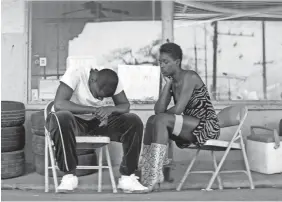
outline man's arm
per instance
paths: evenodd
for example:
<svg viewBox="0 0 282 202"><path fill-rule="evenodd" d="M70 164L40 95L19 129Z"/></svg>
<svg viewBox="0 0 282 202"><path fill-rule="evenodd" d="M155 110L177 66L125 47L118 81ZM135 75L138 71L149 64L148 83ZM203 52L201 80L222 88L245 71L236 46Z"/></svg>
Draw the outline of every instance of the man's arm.
<svg viewBox="0 0 282 202"><path fill-rule="evenodd" d="M155 114L157 114L165 112L171 100L171 94L170 90L171 92L172 81L170 78L166 83L161 94L154 107Z"/></svg>
<svg viewBox="0 0 282 202"><path fill-rule="evenodd" d="M193 90L195 87L195 82L192 81L194 80L193 76L186 74L184 78L184 79L180 95L179 99L174 107L172 107L166 111L167 113L180 115L181 114L182 114L184 110L190 99L193 92Z"/></svg>
<svg viewBox="0 0 282 202"><path fill-rule="evenodd" d="M97 115L103 119L107 119L110 114L120 114L127 113L129 112L130 104L126 96L124 91L122 90L121 92L113 96L112 98L114 102L115 106L107 106L101 107L97 109Z"/></svg>
<svg viewBox="0 0 282 202"><path fill-rule="evenodd" d="M122 114L124 113L128 113L130 108L130 104L128 100L124 91L121 91L121 92L113 96L112 98L114 102L115 106L113 106L113 113L118 113Z"/></svg>
<svg viewBox="0 0 282 202"><path fill-rule="evenodd" d="M73 90L69 86L62 82L60 82L60 84L57 90L54 102L54 107L55 111L69 111L75 114L82 114L95 113L97 109L97 108L89 106L84 106L76 104L70 101L71 96L72 98Z"/></svg>

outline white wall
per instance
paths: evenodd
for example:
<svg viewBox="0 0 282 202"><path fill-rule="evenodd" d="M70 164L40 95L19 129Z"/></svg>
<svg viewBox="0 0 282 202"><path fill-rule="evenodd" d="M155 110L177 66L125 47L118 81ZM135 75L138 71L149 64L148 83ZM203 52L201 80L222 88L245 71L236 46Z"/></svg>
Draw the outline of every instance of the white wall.
<svg viewBox="0 0 282 202"><path fill-rule="evenodd" d="M26 51L27 43L26 45L25 22L25 2L22 0L5 0L1 2L2 4L2 10L1 15L2 15L1 38L1 100L7 100L20 101L26 103L27 87L27 62Z"/></svg>

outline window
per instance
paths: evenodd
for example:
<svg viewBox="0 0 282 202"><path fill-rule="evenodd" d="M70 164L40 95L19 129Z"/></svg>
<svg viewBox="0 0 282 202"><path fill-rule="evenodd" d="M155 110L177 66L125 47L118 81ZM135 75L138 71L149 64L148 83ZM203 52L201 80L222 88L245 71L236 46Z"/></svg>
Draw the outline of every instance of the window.
<svg viewBox="0 0 282 202"><path fill-rule="evenodd" d="M192 21L184 22L175 22L175 42L182 46L184 54L183 68L191 69L197 71L201 76L203 80L209 88L211 94L214 99L219 101L224 100L282 100L282 82L281 78L282 72L282 22L277 21L273 22L251 21L218 21L216 29L214 24L207 24ZM212 63L216 57L216 64ZM217 33L217 40L214 34ZM217 85L213 89L213 84Z"/></svg>
<svg viewBox="0 0 282 202"><path fill-rule="evenodd" d="M97 63L100 67L111 68L118 72L118 65L158 65L158 48L161 43L161 24L160 17L160 1L130 1L126 2L112 1L107 1L92 3L80 1L50 1L40 2L34 1L32 5L30 24L30 38L31 42L30 57L29 102L34 103L45 102L54 98L56 89L60 78L66 70L68 63L81 63L81 59L87 65L92 65ZM181 68L194 70L198 72L207 86L213 100L221 101L260 100L282 100L282 81L280 77L282 69L282 21L221 21L212 24L199 21L182 21L176 20L174 24L174 41L182 47L184 56Z"/></svg>
<svg viewBox="0 0 282 202"><path fill-rule="evenodd" d="M30 52L31 58L30 67L29 92L29 103L41 103L54 99L55 94L60 78L66 70L69 64L80 65L94 65L97 63L99 67L111 68L118 72L117 66L121 64L134 65L145 65L143 64L157 65L156 50L154 49L160 42L161 33L160 10L160 2L156 1L131 1L127 2L105 1L98 2L70 1L52 1L38 2L32 2L32 8L30 22L31 26L30 31L31 48Z"/></svg>

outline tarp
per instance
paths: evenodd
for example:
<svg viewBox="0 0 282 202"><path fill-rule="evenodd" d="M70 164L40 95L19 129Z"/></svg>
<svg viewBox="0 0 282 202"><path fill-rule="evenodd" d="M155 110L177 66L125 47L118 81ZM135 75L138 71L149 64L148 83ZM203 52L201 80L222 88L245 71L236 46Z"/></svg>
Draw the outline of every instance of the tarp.
<svg viewBox="0 0 282 202"><path fill-rule="evenodd" d="M176 0L174 6L174 16L175 20L196 20L215 21L232 19L243 20L256 20L260 19L269 20L282 20L282 0L270 1L215 1L211 0L207 1L190 1Z"/></svg>

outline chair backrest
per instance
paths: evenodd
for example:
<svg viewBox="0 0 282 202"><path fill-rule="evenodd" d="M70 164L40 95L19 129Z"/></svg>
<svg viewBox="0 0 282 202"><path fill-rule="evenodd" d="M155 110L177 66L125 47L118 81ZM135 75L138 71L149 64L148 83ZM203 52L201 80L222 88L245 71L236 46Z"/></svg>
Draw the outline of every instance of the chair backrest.
<svg viewBox="0 0 282 202"><path fill-rule="evenodd" d="M227 107L221 110L218 114L218 116L220 128L224 128L234 126L238 126L235 132L230 141L230 142L234 142L235 141L240 137L242 137L242 133L241 131L242 125L243 125L248 113L248 109L247 107L243 105L238 105L240 106L233 106Z"/></svg>
<svg viewBox="0 0 282 202"><path fill-rule="evenodd" d="M248 110L246 106L242 105L237 105L239 106L230 106L223 109L217 114L219 121L220 128L231 127L231 126L242 125L245 120L247 116Z"/></svg>
<svg viewBox="0 0 282 202"><path fill-rule="evenodd" d="M279 123L279 136L282 136L282 118Z"/></svg>
<svg viewBox="0 0 282 202"><path fill-rule="evenodd" d="M54 104L54 101L50 101L46 106L44 110L44 118L46 122L46 120L48 115L51 111Z"/></svg>

